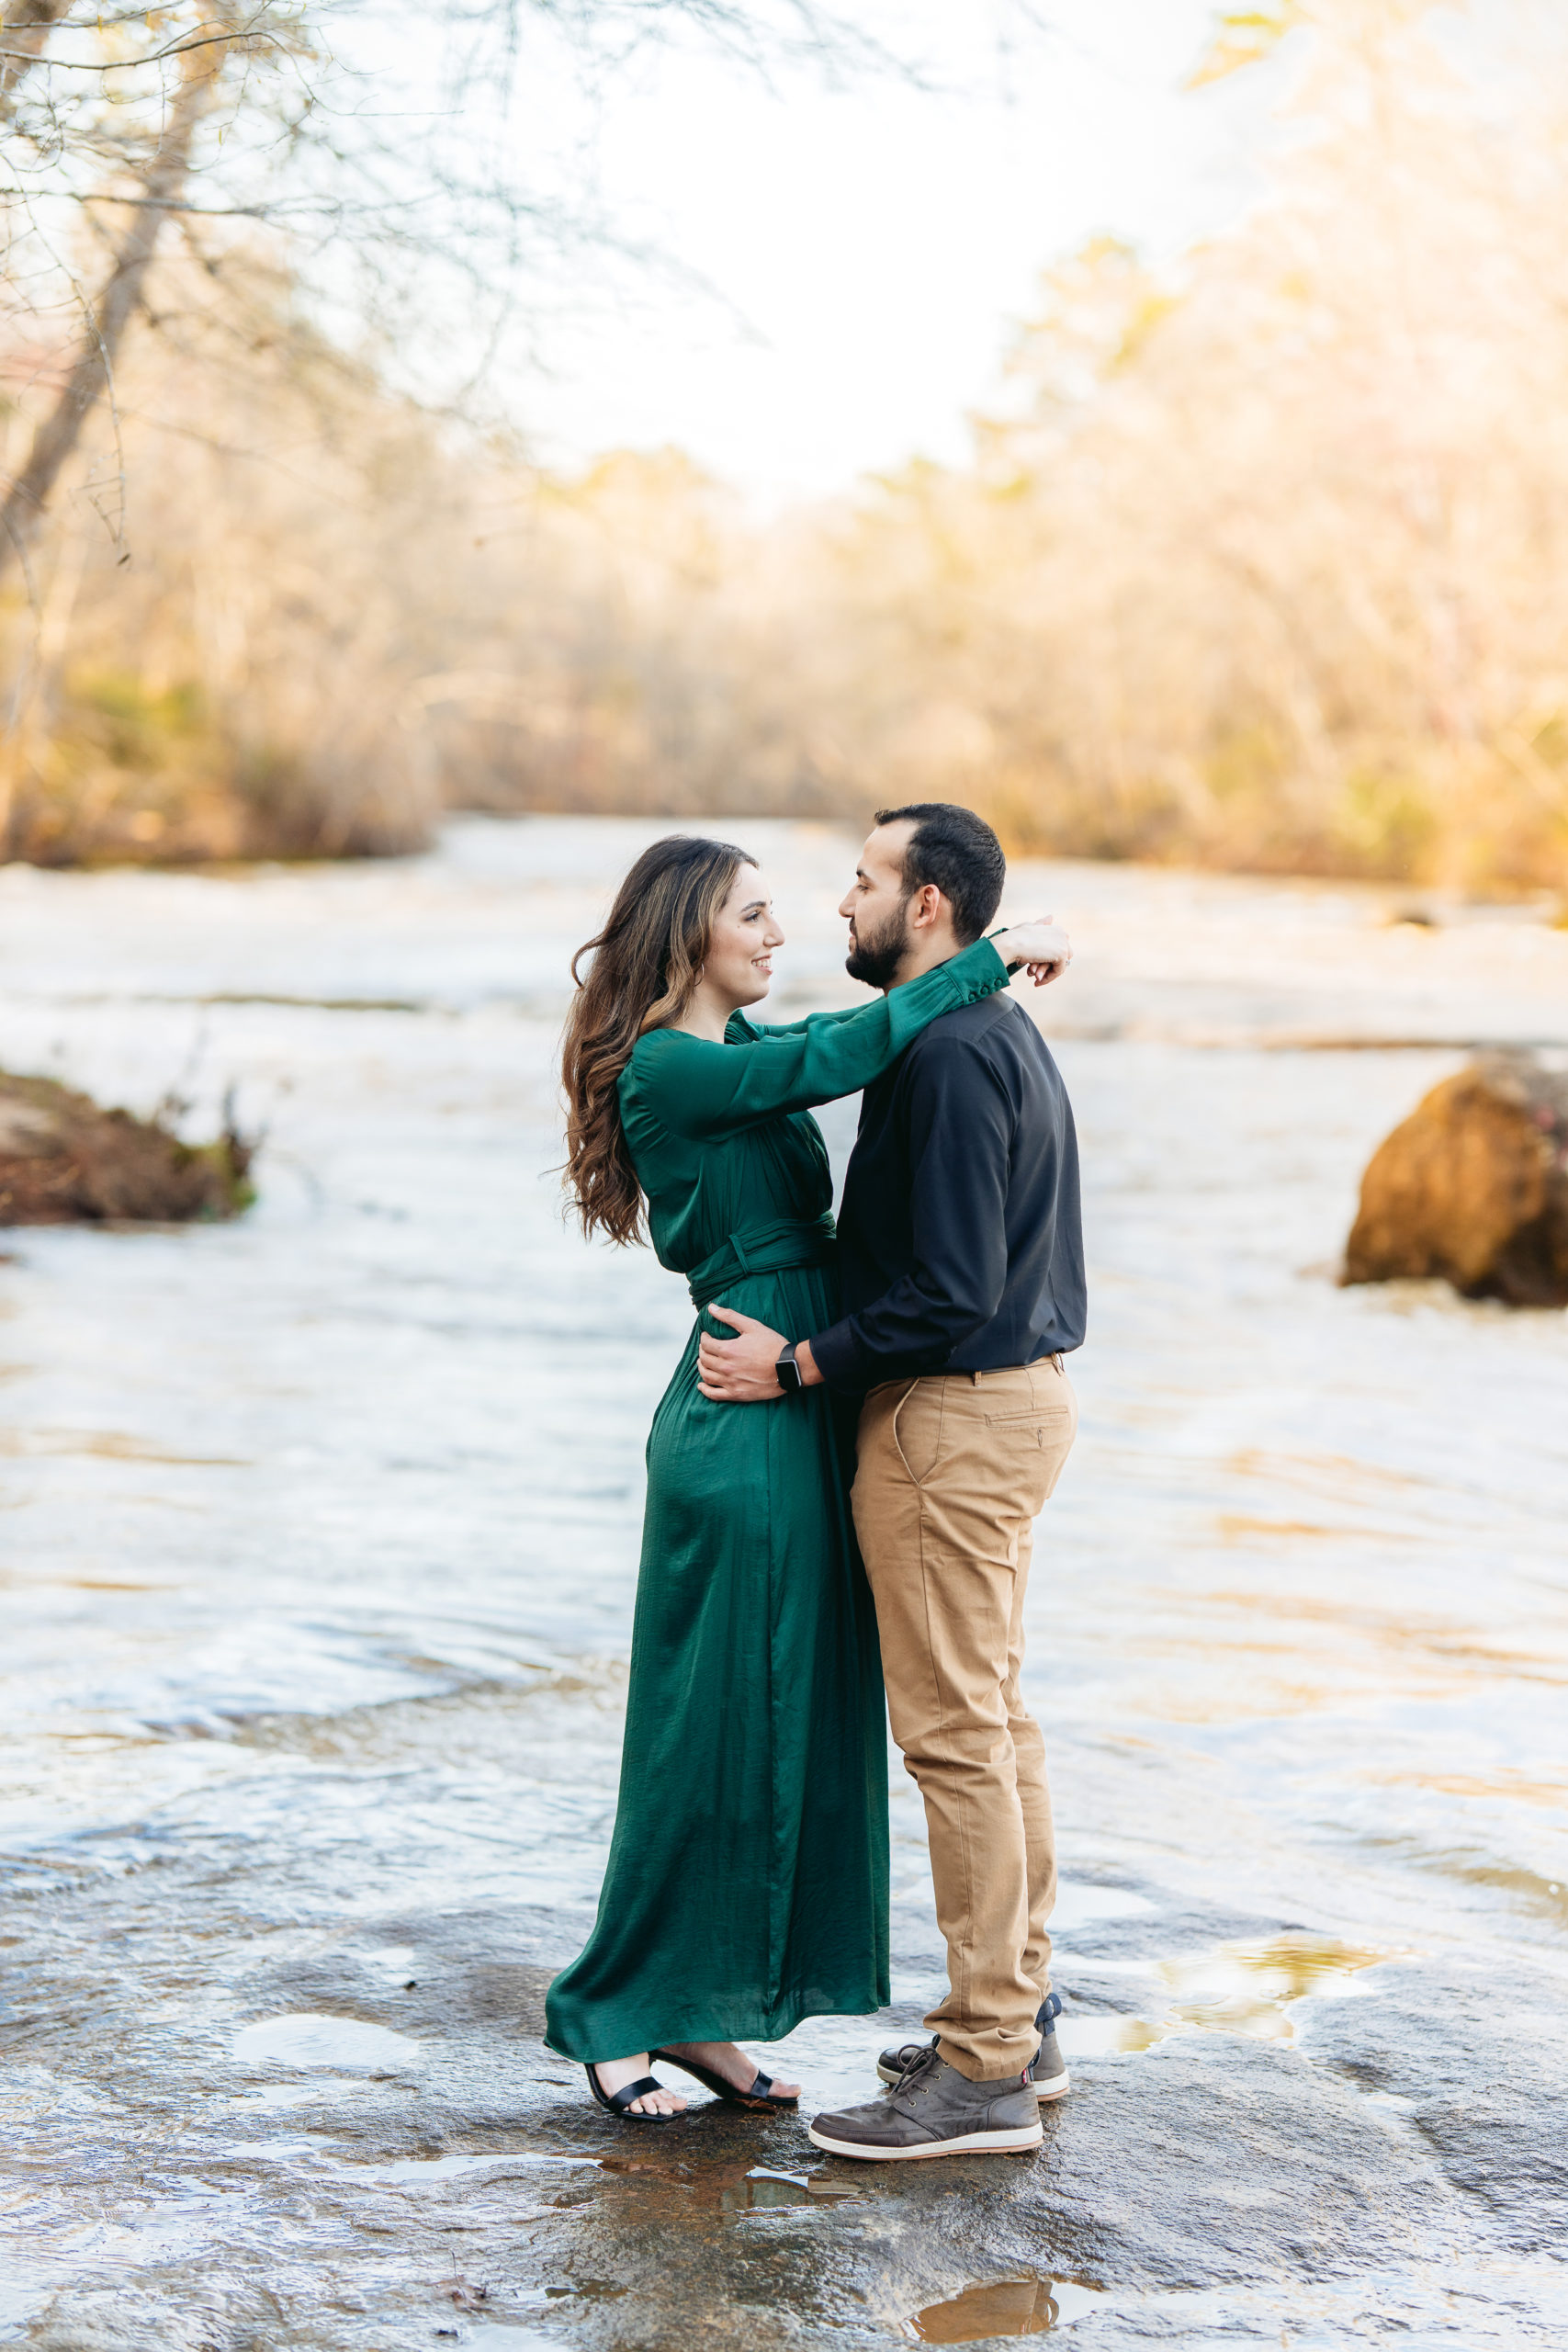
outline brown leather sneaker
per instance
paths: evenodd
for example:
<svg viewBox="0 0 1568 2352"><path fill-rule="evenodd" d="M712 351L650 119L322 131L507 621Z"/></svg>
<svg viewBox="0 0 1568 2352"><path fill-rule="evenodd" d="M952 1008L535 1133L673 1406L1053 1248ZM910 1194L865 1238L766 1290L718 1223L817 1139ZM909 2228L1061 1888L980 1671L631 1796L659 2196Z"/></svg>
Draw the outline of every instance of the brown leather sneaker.
<svg viewBox="0 0 1568 2352"><path fill-rule="evenodd" d="M1024 2073L992 2081L971 2082L940 2057L934 2048L920 2049L888 2095L854 2109L817 2116L808 2130L812 2143L828 2153L871 2161L901 2160L974 2153L1012 2153L1038 2146L1043 2138L1033 2087Z"/></svg>

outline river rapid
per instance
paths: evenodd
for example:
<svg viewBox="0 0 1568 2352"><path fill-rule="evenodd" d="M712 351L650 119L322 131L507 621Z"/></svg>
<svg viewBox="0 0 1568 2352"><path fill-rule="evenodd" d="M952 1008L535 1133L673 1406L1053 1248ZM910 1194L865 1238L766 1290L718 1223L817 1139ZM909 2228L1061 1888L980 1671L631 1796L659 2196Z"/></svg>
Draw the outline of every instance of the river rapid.
<svg viewBox="0 0 1568 2352"><path fill-rule="evenodd" d="M615 2126L540 2041L543 1987L587 1931L612 1820L647 1426L691 1319L683 1285L642 1251L587 1248L561 1221L554 1066L568 960L652 823L460 820L418 861L207 876L0 871L0 1059L144 1110L171 1091L209 1133L226 1089L265 1136L257 1207L231 1227L0 1234L0 2338L47 2352L405 2352L405 2347L886 2346L1065 2331L1090 2346L1544 2346L1568 2338L1568 1317L1462 1303L1437 1284L1341 1291L1334 1272L1370 1149L1477 1040L1568 1045L1568 933L1506 910L1402 923L1400 893L1077 865L1015 867L1006 911L1055 911L1078 950L1068 978L1029 1002L1057 1052L1080 1122L1091 1288L1079 1442L1035 1544L1027 1680L1051 1756L1065 1876L1055 1962L1073 2084L1035 2156L865 2168L820 2158L805 2138L811 2109L868 2091L878 2043L915 2030L942 1977L918 1801L893 1757L895 2007L882 2019L812 2021L762 2060L806 2081L802 2117L753 2121L705 2103L668 2127ZM782 1016L851 999L836 910L856 844L829 828L734 823L766 867L788 936L773 1000ZM840 1167L854 1105L823 1114Z"/></svg>

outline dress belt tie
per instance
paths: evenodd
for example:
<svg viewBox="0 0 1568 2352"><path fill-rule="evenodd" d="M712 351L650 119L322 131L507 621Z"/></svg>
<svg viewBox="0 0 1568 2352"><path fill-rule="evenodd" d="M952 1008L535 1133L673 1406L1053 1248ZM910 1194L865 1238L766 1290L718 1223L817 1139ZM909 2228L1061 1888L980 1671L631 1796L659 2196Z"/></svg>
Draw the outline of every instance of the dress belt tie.
<svg viewBox="0 0 1568 2352"><path fill-rule="evenodd" d="M784 1219L741 1229L687 1274L693 1306L699 1310L742 1277L830 1262L837 1244L833 1216L826 1212L813 1220Z"/></svg>

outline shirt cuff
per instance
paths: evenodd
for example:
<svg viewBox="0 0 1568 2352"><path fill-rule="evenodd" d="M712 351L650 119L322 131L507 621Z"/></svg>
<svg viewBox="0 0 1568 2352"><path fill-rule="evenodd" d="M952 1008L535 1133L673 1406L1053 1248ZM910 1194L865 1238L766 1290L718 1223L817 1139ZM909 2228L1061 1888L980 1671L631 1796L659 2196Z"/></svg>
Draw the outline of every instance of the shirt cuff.
<svg viewBox="0 0 1568 2352"><path fill-rule="evenodd" d="M1004 935L1001 931L975 943L975 950L987 950L987 961L990 968L976 976L978 994L987 994L1010 984L1012 975L993 943L996 938Z"/></svg>
<svg viewBox="0 0 1568 2352"><path fill-rule="evenodd" d="M859 1374L859 1351L850 1318L844 1318L820 1334L812 1336L809 1341L812 1358L827 1385L834 1388L852 1389L864 1385Z"/></svg>

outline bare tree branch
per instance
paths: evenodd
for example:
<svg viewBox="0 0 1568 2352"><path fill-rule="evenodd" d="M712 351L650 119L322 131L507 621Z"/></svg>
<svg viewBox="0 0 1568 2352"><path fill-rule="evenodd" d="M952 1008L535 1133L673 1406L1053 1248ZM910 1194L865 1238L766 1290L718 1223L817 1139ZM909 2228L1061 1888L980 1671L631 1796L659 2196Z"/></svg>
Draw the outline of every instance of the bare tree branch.
<svg viewBox="0 0 1568 2352"><path fill-rule="evenodd" d="M51 413L36 433L27 462L0 507L0 580L10 561L21 555L78 440L87 416L105 389L112 390L114 360L127 324L138 304L169 205L176 199L189 169L192 145L200 119L212 99L225 52L215 44L205 44L190 52L170 110L164 136L149 169L145 198L120 243L96 304L88 312L86 341Z"/></svg>
<svg viewBox="0 0 1568 2352"><path fill-rule="evenodd" d="M914 79L857 21L852 0L439 0L420 28L435 49L433 73L399 79L409 20L389 0L165 0L164 6L99 6L95 0L0 0L0 120L8 119L6 187L0 188L0 228L11 245L0 301L33 391L56 366L57 316L74 305L89 329L0 509L0 577L20 558L102 393L113 394L115 354L139 303L164 221L175 220L189 245L198 223L233 221L253 250L285 254L307 312L340 319L381 354L384 372L436 414L477 416L509 360L536 358L538 324L551 300L579 306L589 268L604 285L661 278L713 302L716 293L623 228L596 194L590 154L568 170L516 139L511 104L529 67L558 72L563 55L590 96L648 48L690 39L764 75L807 62L828 73L892 65ZM83 262L55 225L72 211L87 225L80 242L104 249L102 286L94 299L82 294ZM210 254L200 261L220 305L227 297Z"/></svg>
<svg viewBox="0 0 1568 2352"><path fill-rule="evenodd" d="M14 45L0 51L0 125L6 121L13 112L16 95L27 74L39 62L56 23L67 14L73 0L22 0L16 12L1 28Z"/></svg>
<svg viewBox="0 0 1568 2352"><path fill-rule="evenodd" d="M73 60L55 55L49 60L51 69L102 76L107 74L139 70L184 55L196 49L216 45L229 46L252 29L243 26L209 32L199 30L190 35L182 35L159 49L134 57ZM0 61L16 60L37 63L45 34L32 50L0 48Z"/></svg>

